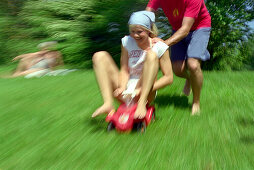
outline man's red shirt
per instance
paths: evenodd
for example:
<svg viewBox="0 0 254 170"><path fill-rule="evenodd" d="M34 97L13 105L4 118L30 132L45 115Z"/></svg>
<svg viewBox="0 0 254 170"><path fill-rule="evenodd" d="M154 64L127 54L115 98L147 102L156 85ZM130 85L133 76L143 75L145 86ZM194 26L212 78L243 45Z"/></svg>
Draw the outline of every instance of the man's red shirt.
<svg viewBox="0 0 254 170"><path fill-rule="evenodd" d="M170 23L175 31L179 29L182 25L183 17L190 17L195 19L195 21L191 29L192 31L204 27L211 27L211 18L209 13L205 5L204 0L150 0L147 6L155 10L159 9L157 8L162 8Z"/></svg>

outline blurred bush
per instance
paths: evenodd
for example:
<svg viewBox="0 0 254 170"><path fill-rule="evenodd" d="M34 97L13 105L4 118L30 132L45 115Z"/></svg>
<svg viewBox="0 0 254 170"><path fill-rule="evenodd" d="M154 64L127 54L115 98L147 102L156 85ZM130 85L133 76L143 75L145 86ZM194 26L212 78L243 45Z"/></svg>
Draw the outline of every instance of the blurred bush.
<svg viewBox="0 0 254 170"><path fill-rule="evenodd" d="M101 50L106 50L112 53L115 59L118 59L120 54L120 40L123 36L128 34L127 20L132 11L140 10L145 8L145 4L143 1L129 0L128 1L122 0L118 1L108 0L58 0L54 1L44 0L40 0L36 1L26 1L18 15L14 18L18 20L18 22L13 19L10 19L6 16L2 17L3 27L0 28L0 32L5 33L3 39L8 40L8 42L0 41L5 47L2 46L1 51L5 51L6 54L13 57L15 53L36 51L36 45L41 42L55 40L59 42L58 50L60 50L63 54L65 63L73 64L78 67L91 67L91 57L94 52ZM7 56L1 57L0 62L6 61ZM22 50L18 47L26 48L26 50ZM14 27L14 31L9 29ZM6 49L7 45L10 49Z"/></svg>
<svg viewBox="0 0 254 170"><path fill-rule="evenodd" d="M9 63L14 56L24 53L37 51L36 46L42 42L55 40L59 42L57 49L61 51L63 55L65 63L69 63L77 67L87 68L91 67L91 58L93 53L100 50L106 50L110 52L117 63L119 63L121 39L124 35L129 35L127 24L130 14L135 11L144 10L148 1L146 0L44 0L2 0L0 3L0 63ZM203 64L204 69L213 70L211 69L222 70L238 70L246 68L250 68L251 54L251 49L249 44L252 44L249 38L251 33L246 21L254 19L253 0L241 0L232 2L227 0L206 0L207 7L212 17L212 31L208 49L212 56L210 61ZM157 25L160 31L160 37L164 39L168 38L171 33L171 28L162 10L159 10L156 15Z"/></svg>
<svg viewBox="0 0 254 170"><path fill-rule="evenodd" d="M254 47L253 49L254 45L254 33L249 36L248 41L243 42L240 48L241 52L241 53L244 57L247 60L244 60L244 64L246 69L249 69L254 70Z"/></svg>
<svg viewBox="0 0 254 170"><path fill-rule="evenodd" d="M204 68L210 70L214 69L219 70L237 70L244 69L246 65L245 63L250 56L246 56L246 51L242 51L241 47L244 42L248 41L248 38L251 33L251 30L247 22L254 19L254 0L240 0L236 1L230 0L207 0L206 5L208 9L212 19L212 30L210 39L208 49L211 54L211 60L204 63Z"/></svg>

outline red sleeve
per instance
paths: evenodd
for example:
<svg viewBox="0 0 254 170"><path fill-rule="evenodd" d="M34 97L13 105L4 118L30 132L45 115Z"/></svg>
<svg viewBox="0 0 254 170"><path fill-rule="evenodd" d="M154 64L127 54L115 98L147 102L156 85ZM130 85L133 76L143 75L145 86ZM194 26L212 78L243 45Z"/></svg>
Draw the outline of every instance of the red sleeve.
<svg viewBox="0 0 254 170"><path fill-rule="evenodd" d="M149 0L147 7L149 7L155 10L156 11L160 6L159 0Z"/></svg>
<svg viewBox="0 0 254 170"><path fill-rule="evenodd" d="M184 15L186 17L191 17L195 19L197 19L199 13L201 8L202 2L204 0L186 0L186 4L185 2L186 7Z"/></svg>

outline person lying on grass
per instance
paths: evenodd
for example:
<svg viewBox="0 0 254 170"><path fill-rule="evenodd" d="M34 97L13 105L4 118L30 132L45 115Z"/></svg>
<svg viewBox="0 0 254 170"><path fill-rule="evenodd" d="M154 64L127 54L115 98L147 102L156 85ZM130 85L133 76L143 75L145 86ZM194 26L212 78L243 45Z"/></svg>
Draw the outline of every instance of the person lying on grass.
<svg viewBox="0 0 254 170"><path fill-rule="evenodd" d="M17 68L11 77L25 76L26 75L39 71L47 69L52 70L57 66L59 65L63 65L63 62L61 53L57 51L51 50L48 49L57 44L53 41L50 42L45 42L38 45L38 47L40 50L40 51L33 53L31 53L20 55L14 58L13 61L15 61L19 60L19 62Z"/></svg>
<svg viewBox="0 0 254 170"><path fill-rule="evenodd" d="M123 103L123 92L128 89L128 91L132 90L136 93L135 102L137 102L137 107L134 118L144 118L147 112L146 107L147 102L149 103L153 101L157 90L173 83L173 73L167 45L161 41L154 44L152 42L152 38L156 37L158 33L155 23L155 16L153 12L145 11L133 12L128 22L129 26L130 35L123 37L122 39L120 71L118 69L110 54L105 51L96 52L93 56L93 65L97 81L103 98L104 104L97 109L92 115L92 118L104 113L107 114L114 111L113 103L114 97ZM157 75L159 67L164 75L157 80Z"/></svg>

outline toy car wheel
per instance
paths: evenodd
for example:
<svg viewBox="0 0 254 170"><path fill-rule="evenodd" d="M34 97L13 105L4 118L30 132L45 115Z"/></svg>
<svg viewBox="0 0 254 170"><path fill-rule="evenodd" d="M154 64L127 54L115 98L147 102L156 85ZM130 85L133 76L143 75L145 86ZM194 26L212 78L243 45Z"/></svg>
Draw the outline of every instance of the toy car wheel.
<svg viewBox="0 0 254 170"><path fill-rule="evenodd" d="M144 133L146 130L146 125L144 121L143 121L137 124L137 132L142 133Z"/></svg>
<svg viewBox="0 0 254 170"><path fill-rule="evenodd" d="M107 131L109 132L115 129L115 127L113 123L111 122L110 121L107 127Z"/></svg>
<svg viewBox="0 0 254 170"><path fill-rule="evenodd" d="M153 112L152 117L151 121L152 120L153 123L155 120L155 112Z"/></svg>

